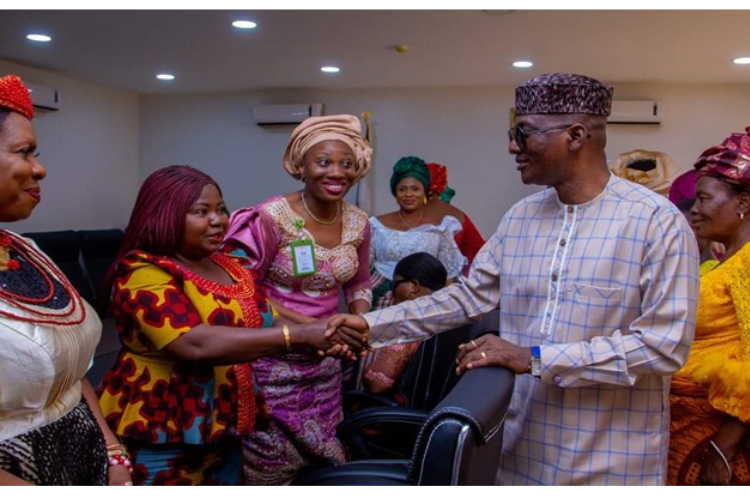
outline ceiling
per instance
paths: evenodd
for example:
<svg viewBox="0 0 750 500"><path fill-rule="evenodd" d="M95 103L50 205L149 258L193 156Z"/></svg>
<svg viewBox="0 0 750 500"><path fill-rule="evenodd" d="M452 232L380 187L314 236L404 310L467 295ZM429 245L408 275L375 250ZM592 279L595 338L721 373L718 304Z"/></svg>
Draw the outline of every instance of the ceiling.
<svg viewBox="0 0 750 500"><path fill-rule="evenodd" d="M732 58L750 55L750 11L616 11L537 10L533 11L433 11L421 10L335 11L329 10L239 11L235 10L23 11L0 10L0 59L142 94L185 92L216 92L274 88L360 88L477 85L514 85L534 75L549 72L578 72L612 82L750 83L750 65L733 65ZM258 22L256 30L241 32L229 24L239 17ZM24 37L31 31L48 33L54 40L48 44L31 43ZM535 67L525 70L514 69L510 63L520 59L533 60ZM176 80L166 83L154 79L158 72L174 72ZM319 69L325 65L338 65L342 71L335 75L322 74ZM395 45L409 46L405 53L396 52Z"/></svg>

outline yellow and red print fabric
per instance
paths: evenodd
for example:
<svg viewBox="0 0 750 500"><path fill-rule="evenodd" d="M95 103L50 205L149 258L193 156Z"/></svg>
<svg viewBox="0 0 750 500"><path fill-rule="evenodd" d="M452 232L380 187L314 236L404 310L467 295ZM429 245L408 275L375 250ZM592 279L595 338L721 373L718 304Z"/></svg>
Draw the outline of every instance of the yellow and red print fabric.
<svg viewBox="0 0 750 500"><path fill-rule="evenodd" d="M244 259L226 254L216 254L210 258L233 278L234 284L224 285L202 278L171 259L136 251L130 253L119 265L112 298L117 329L123 346L116 363L102 382L100 402L108 423L118 436L149 443L170 443L203 444L214 443L226 435L247 435L254 426L262 403L249 363L221 366L185 362L174 358L162 348L200 324L254 328L271 326L274 313L260 289L256 288L253 273Z"/></svg>

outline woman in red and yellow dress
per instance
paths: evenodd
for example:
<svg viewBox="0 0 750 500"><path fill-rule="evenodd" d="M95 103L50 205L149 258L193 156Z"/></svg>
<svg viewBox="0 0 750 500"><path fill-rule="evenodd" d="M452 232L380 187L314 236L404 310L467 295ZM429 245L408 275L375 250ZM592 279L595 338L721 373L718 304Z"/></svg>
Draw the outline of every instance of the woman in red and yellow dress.
<svg viewBox="0 0 750 500"><path fill-rule="evenodd" d="M100 402L109 426L130 446L134 468L133 477L135 484L238 484L242 463L240 439L265 423L263 405L248 361L263 356L278 354L296 349L329 350L332 344L325 336L325 322L289 326L278 321L261 291L257 287L246 259L218 252L228 226L228 213L218 185L209 175L187 166L171 166L155 172L144 181L131 216L120 253L110 273L111 306L123 346L116 363L104 379ZM331 348L330 353L346 353L345 347Z"/></svg>

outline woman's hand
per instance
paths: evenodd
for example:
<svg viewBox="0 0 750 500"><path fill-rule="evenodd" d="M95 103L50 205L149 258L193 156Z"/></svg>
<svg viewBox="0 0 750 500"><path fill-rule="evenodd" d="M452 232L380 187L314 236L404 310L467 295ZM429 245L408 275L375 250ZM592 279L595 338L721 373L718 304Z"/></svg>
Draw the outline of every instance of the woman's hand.
<svg viewBox="0 0 750 500"><path fill-rule="evenodd" d="M502 366L511 369L515 374L527 373L531 357L531 350L527 347L521 347L506 341L495 335L488 334L465 344L461 344L458 349L456 374L460 375L467 370L488 366Z"/></svg>
<svg viewBox="0 0 750 500"><path fill-rule="evenodd" d="M703 458L703 462L698 478L701 484L708 485L728 485L731 480L731 465L738 451L750 434L750 427L736 418L728 415L710 442Z"/></svg>
<svg viewBox="0 0 750 500"><path fill-rule="evenodd" d="M731 478L730 471L719 453L709 445L709 447L704 456L703 463L700 470L699 477L700 484L705 485L729 485Z"/></svg>
<svg viewBox="0 0 750 500"><path fill-rule="evenodd" d="M109 486L132 486L133 484L131 475L127 467L123 465L118 465L112 466L110 465L108 469L109 482Z"/></svg>

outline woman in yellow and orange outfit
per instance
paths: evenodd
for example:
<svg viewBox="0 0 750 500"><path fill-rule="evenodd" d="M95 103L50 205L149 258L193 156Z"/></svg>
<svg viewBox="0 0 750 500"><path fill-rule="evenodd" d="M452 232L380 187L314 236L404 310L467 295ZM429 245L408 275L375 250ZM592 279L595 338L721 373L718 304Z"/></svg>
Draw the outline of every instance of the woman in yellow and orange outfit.
<svg viewBox="0 0 750 500"><path fill-rule="evenodd" d="M750 126L744 134L734 133L720 145L706 150L697 161L698 179L696 186L696 200L690 211L691 223L698 237L722 243L727 248L719 264L702 276L697 313L695 337L686 365L673 376L670 399L672 415L670 441L668 483L680 485L697 484L750 484L748 438L750 431L750 333L750 200Z"/></svg>

